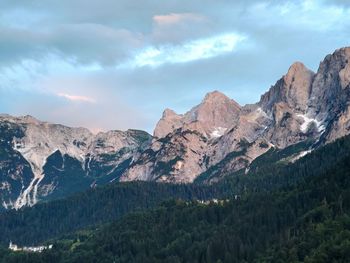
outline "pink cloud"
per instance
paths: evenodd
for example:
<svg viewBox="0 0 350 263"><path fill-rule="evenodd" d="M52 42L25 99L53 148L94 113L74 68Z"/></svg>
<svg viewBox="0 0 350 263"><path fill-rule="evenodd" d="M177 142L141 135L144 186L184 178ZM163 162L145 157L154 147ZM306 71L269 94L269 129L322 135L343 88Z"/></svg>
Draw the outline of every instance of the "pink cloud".
<svg viewBox="0 0 350 263"><path fill-rule="evenodd" d="M198 14L190 13L171 13L173 14L163 15L157 15L153 17L153 20L156 24L161 25L172 25L188 21L192 21L199 22L206 20L207 19L203 16Z"/></svg>
<svg viewBox="0 0 350 263"><path fill-rule="evenodd" d="M62 97L68 100L76 102L83 102L94 103L96 102L95 99L94 99L90 97L85 96L73 95L62 93L60 93L56 94L60 97Z"/></svg>
<svg viewBox="0 0 350 263"><path fill-rule="evenodd" d="M158 43L177 43L192 39L200 38L209 34L211 30L212 26L212 22L206 17L200 14L192 13L170 13L172 14L158 15L153 16L153 27L152 38L153 42Z"/></svg>

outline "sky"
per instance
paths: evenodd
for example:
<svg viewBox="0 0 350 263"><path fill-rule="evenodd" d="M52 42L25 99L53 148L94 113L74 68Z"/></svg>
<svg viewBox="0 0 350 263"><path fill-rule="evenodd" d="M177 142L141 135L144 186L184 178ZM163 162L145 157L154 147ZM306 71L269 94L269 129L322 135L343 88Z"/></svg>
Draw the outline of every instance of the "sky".
<svg viewBox="0 0 350 263"><path fill-rule="evenodd" d="M77 127L86 127L95 132L104 130L136 128L152 132L164 109L170 108L182 114L201 101L207 92L219 90L242 105L257 102L262 94L282 76L293 62L300 61L315 72L321 60L328 54L341 47L350 46L350 1L346 0L295 0L291 1L229 0L88 0L0 0L0 113L15 115L32 115L41 120Z"/></svg>

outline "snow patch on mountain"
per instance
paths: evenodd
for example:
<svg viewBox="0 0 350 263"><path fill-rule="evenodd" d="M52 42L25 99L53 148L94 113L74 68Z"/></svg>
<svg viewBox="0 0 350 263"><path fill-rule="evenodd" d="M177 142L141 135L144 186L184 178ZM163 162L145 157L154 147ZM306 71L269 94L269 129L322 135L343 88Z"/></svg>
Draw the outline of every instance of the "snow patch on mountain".
<svg viewBox="0 0 350 263"><path fill-rule="evenodd" d="M211 135L210 133L211 138L218 138L224 135L227 130L227 128L220 127L216 127L212 132Z"/></svg>
<svg viewBox="0 0 350 263"><path fill-rule="evenodd" d="M144 132L135 130L102 132L95 135L85 128L72 128L57 124L42 122L30 116L14 117L7 115L2 115L0 120L16 124L22 130L24 135L19 138L15 137L10 142L14 150L20 153L30 166L33 174L33 176L27 184L22 183L22 188L16 200L11 204L6 204L7 207L11 206L17 209L27 205L32 206L38 202L42 193L50 191L49 184L40 185L45 176L44 169L48 157L58 151L63 155L67 155L79 161L88 176L91 169L90 164L93 159L95 163L103 163L103 165L111 167L111 172L113 172L119 164L129 158L139 149L145 147L151 139L151 136ZM107 162L104 159L106 155L114 156ZM89 164L85 167L86 162ZM96 167L91 168L96 169Z"/></svg>
<svg viewBox="0 0 350 263"><path fill-rule="evenodd" d="M325 128L321 121L316 120L318 119L311 118L304 114L297 114L297 116L302 118L303 120L303 122L300 127L300 130L305 133L308 131L309 125L314 122L317 128L318 132L322 132Z"/></svg>
<svg viewBox="0 0 350 263"><path fill-rule="evenodd" d="M307 155L313 151L311 150L305 150L307 151L303 151L301 152L291 159L292 164L293 163Z"/></svg>

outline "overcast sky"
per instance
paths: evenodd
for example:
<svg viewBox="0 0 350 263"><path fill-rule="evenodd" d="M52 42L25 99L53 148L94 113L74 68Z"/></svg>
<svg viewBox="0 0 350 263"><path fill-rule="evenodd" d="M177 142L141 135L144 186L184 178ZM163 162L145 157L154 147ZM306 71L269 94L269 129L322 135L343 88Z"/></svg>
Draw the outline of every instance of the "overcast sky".
<svg viewBox="0 0 350 263"><path fill-rule="evenodd" d="M95 130L139 128L151 132L166 107L182 113L199 103L207 92L215 90L221 91L241 104L253 103L286 72L293 62L302 61L306 66L315 71L324 56L343 46L350 46L350 5L348 0L341 1L311 0L307 1L183 0L88 0L0 0L0 112L16 115L32 115L42 120L74 126L83 126Z"/></svg>

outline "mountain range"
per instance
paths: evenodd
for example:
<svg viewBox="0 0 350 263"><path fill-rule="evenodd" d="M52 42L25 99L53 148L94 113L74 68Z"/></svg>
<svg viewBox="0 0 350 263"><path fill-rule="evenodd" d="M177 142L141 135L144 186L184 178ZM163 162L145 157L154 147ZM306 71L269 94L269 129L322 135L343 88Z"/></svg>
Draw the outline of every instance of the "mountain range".
<svg viewBox="0 0 350 263"><path fill-rule="evenodd" d="M74 128L40 121L30 116L18 117L0 114L0 194L2 209L19 208L33 205L39 202L62 198L77 192L115 181L151 181L173 183L187 183L200 182L211 184L235 173L247 173L252 169L258 169L253 164L254 160L277 150L292 148L280 161L292 163L321 146L331 142L350 133L350 47L339 49L324 58L316 72L312 72L299 62L292 64L286 74L279 79L261 98L259 102L243 106L219 92L215 91L207 94L201 103L184 114L178 114L169 109L165 110L162 117L155 128L153 136L143 131L134 130L101 132L95 135L85 128Z"/></svg>

